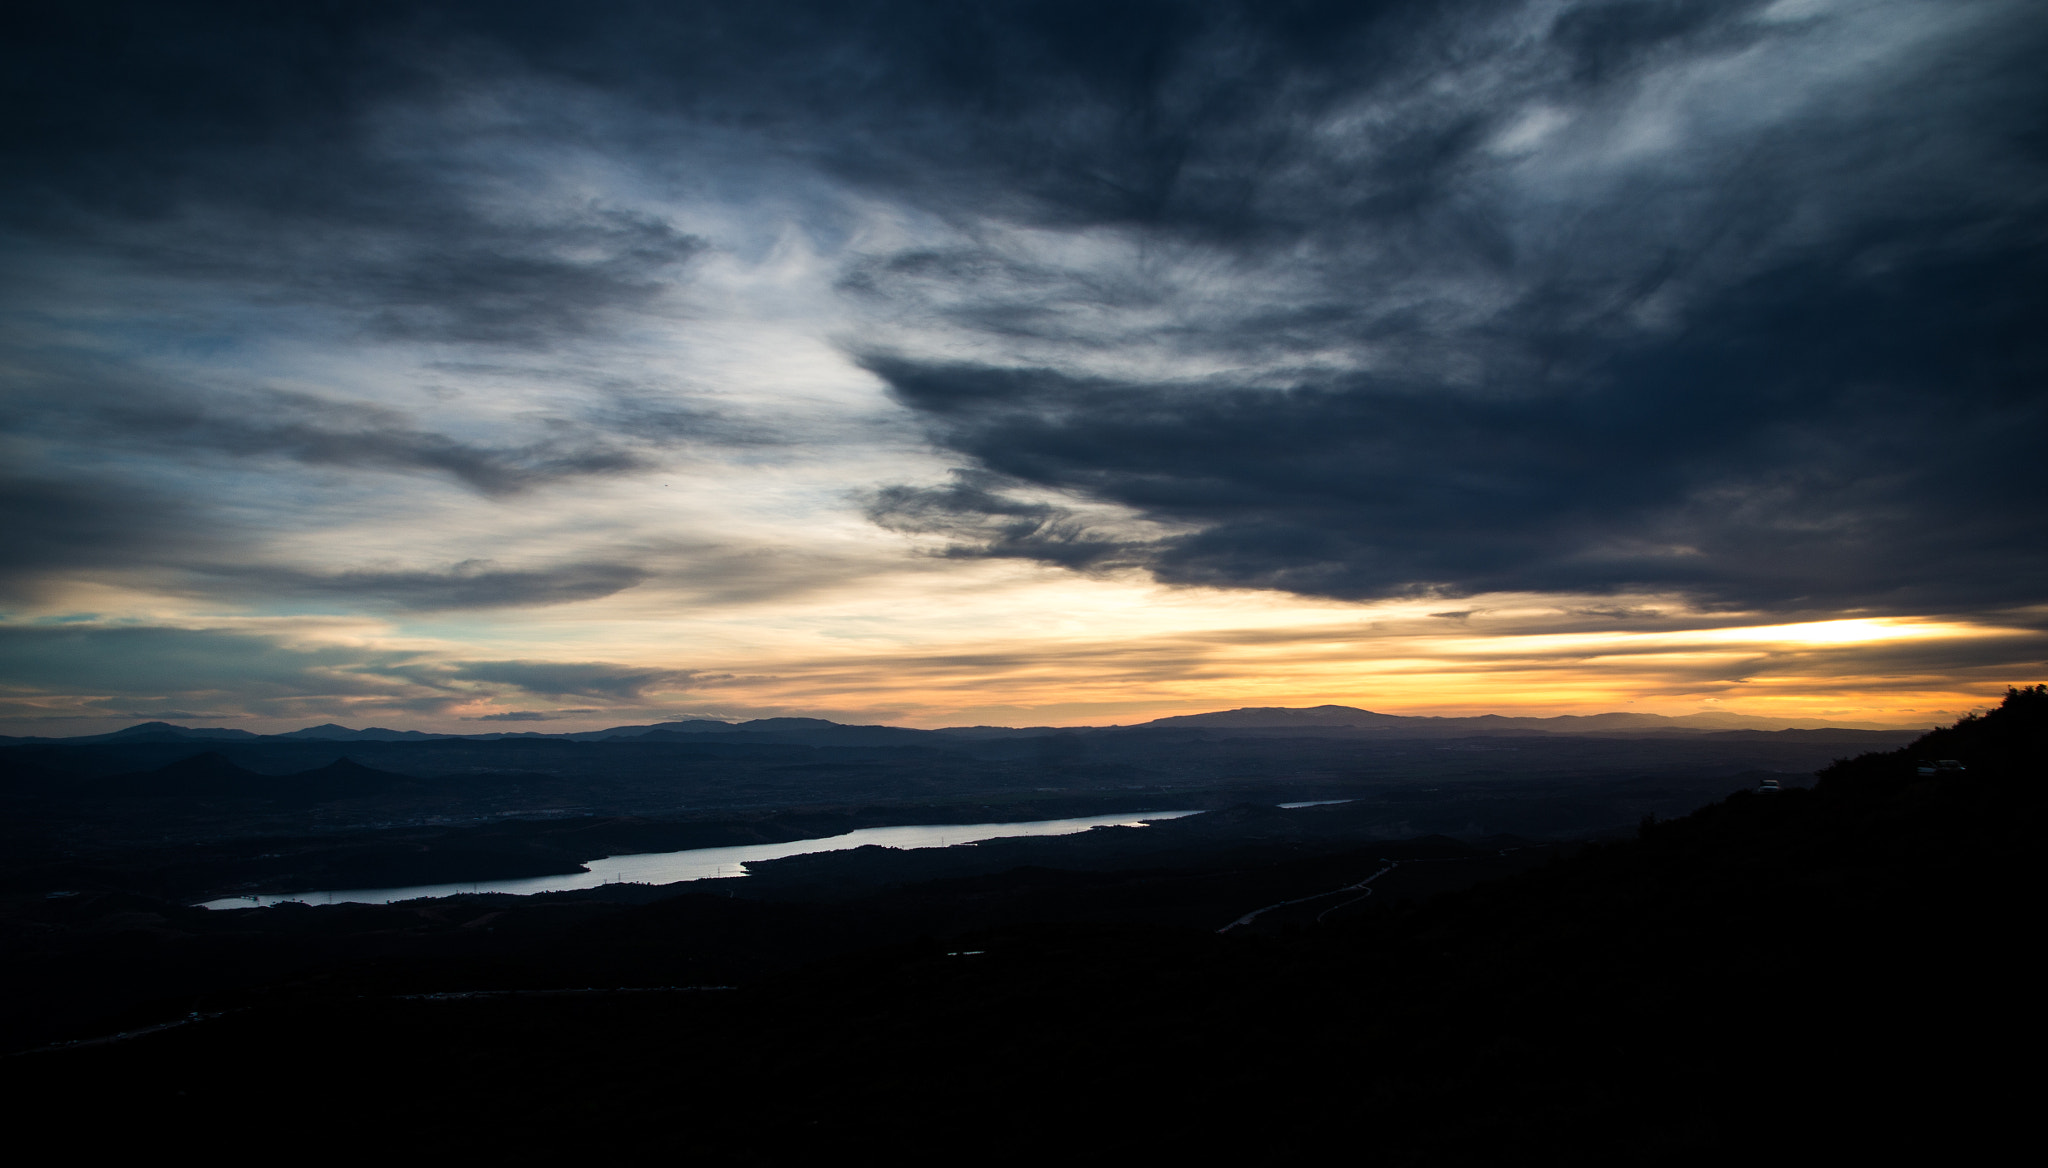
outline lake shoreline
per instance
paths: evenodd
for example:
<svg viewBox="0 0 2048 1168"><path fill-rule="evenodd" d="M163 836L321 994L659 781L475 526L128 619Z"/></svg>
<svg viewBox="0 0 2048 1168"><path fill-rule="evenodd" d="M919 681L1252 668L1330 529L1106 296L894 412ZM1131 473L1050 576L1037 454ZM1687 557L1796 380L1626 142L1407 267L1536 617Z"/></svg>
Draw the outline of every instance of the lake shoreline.
<svg viewBox="0 0 2048 1168"><path fill-rule="evenodd" d="M410 885L250 894L208 899L192 906L223 912L283 904L389 904L459 895L499 895L526 896L583 891L615 883L654 887L748 877L748 864L875 846L904 850L966 846L989 840L1077 834L1100 827L1131 826L1201 814L1202 809L1176 809L1039 820L897 825L862 828L834 835L785 841L600 856L577 866L574 871Z"/></svg>

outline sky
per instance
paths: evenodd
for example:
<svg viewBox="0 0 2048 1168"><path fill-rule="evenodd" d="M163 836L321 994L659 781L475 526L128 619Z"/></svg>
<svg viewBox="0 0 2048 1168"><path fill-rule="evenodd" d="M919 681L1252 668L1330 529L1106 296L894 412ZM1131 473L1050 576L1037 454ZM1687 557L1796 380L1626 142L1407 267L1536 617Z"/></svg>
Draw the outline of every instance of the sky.
<svg viewBox="0 0 2048 1168"><path fill-rule="evenodd" d="M1943 722L2048 671L2048 11L2035 0L1555 0L1061 2L79 3L24 13L0 49L0 734L89 734L148 719L273 731L319 722L472 732L795 714L919 726L1112 724L1235 706L1344 704L1401 714L1730 713L1906 725Z"/></svg>

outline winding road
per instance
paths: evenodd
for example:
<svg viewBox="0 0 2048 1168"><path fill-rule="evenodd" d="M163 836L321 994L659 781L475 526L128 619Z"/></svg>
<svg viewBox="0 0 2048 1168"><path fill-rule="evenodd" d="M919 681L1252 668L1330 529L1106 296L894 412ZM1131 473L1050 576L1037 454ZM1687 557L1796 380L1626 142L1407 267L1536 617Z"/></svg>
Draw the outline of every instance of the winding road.
<svg viewBox="0 0 2048 1168"><path fill-rule="evenodd" d="M1404 862L1381 858L1382 868L1356 883L1303 897L1280 901L1260 908L1248 913L1216 930L1220 934L1248 925L1264 914L1286 907L1310 902L1350 892L1360 892L1360 895L1322 910L1314 919L1320 924L1329 914L1370 897L1373 891L1369 886L1376 880L1397 868ZM1474 856L1457 856L1430 860L1411 860L1404 863L1427 863L1460 862L1478 858ZM1507 855L1521 848L1506 848L1494 854Z"/></svg>
<svg viewBox="0 0 2048 1168"><path fill-rule="evenodd" d="M1304 897L1281 901L1255 910L1216 930L1220 934L1251 923L1264 914L1282 908L1348 892L1363 891L1364 895L1343 903L1350 904L1371 895L1370 883L1398 867L1399 861L1383 861L1385 866L1364 879L1353 884ZM1327 913L1343 906L1339 905L1325 910L1316 918L1319 923Z"/></svg>

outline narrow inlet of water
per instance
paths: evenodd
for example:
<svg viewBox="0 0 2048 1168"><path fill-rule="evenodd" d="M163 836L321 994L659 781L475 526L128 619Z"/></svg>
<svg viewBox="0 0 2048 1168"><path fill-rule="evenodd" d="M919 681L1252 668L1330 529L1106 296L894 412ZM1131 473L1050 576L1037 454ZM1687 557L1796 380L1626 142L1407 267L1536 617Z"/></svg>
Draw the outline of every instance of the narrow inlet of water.
<svg viewBox="0 0 2048 1168"><path fill-rule="evenodd" d="M314 904L356 903L380 904L469 893L503 893L521 895L585 889L612 883L665 884L713 878L747 876L744 864L790 856L852 849L872 845L902 849L955 846L1000 838L1067 835L1107 826L1141 827L1153 822L1200 814L1193 809L1009 823L919 825L862 829L833 837L777 843L613 856L587 862L585 872L561 875L377 889L328 890L300 893L219 898L198 906L211 909L262 907L287 902Z"/></svg>

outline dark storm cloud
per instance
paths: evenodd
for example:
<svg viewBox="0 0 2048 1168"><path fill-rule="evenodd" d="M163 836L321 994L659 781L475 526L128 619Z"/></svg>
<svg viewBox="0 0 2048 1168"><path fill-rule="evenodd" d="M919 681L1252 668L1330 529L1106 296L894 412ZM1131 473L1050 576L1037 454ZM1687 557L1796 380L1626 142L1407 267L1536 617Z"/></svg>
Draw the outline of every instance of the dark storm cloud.
<svg viewBox="0 0 2048 1168"><path fill-rule="evenodd" d="M347 700L353 708L434 712L503 688L550 697L575 696L612 702L630 701L651 690L674 690L726 678L687 670L652 669L598 662L490 661L436 662L422 653L334 644L308 644L263 631L77 624L54 626L0 626L0 686L13 700L55 694L113 712L127 712L145 704L226 702L261 716L299 716L333 708L322 701Z"/></svg>
<svg viewBox="0 0 2048 1168"><path fill-rule="evenodd" d="M465 662L447 676L456 680L512 686L530 693L550 697L570 696L617 701L636 700L651 690L683 690L703 675L694 671L632 667L615 664L514 660Z"/></svg>
<svg viewBox="0 0 2048 1168"><path fill-rule="evenodd" d="M486 561L468 561L441 571L362 570L320 573L273 567L197 565L192 569L211 591L242 589L264 597L346 599L368 608L386 607L410 611L441 611L553 605L602 598L641 584L653 574L646 568L621 562L574 562L527 569L511 569Z"/></svg>
<svg viewBox="0 0 2048 1168"><path fill-rule="evenodd" d="M987 471L955 471L952 482L940 488L889 486L872 493L866 509L868 517L881 526L904 532L942 534L955 541L947 553L959 556L985 556L1041 560L1079 569L1125 566L1138 561L1144 550L1097 531L1073 511L1046 503L1020 500L1001 493L1005 480Z"/></svg>
<svg viewBox="0 0 2048 1168"><path fill-rule="evenodd" d="M602 598L636 586L654 576L650 568L617 560L585 560L516 568L477 559L438 570L362 570L323 572L247 563L246 533L227 531L142 484L110 477L94 480L36 479L0 475L0 519L9 535L0 545L0 602L32 601L48 582L79 572L125 571L149 578L156 586L216 598L244 595L282 599L344 599L358 606L414 611L446 611L560 604Z"/></svg>
<svg viewBox="0 0 2048 1168"><path fill-rule="evenodd" d="M231 694L238 701L263 701L326 696L377 696L407 687L393 675L420 655L336 645L298 646L276 636L234 630L74 625L68 626L0 626L0 674L17 690L168 698Z"/></svg>
<svg viewBox="0 0 2048 1168"><path fill-rule="evenodd" d="M1472 32L1523 7L1503 1L1330 0L1282 5L1178 0L956 4L924 0L786 0L780 3L673 5L597 0L571 8L539 3L363 3L319 9L240 3L72 4L34 14L7 62L15 97L27 115L9 127L7 149L35 164L11 184L14 212L50 229L100 216L160 221L191 205L230 207L261 222L328 221L343 230L393 228L449 248L446 274L327 256L367 286L437 305L441 296L523 294L505 287L498 247L628 257L624 272L686 256L696 244L617 211L595 215L556 241L542 225L489 227L466 196L469 160L387 139L375 115L393 105L421 113L511 102L521 87L553 83L613 97L648 120L615 126L571 108L511 109L500 122L478 114L473 135L486 139L520 117L568 139L604 134L655 153L678 123L761 131L762 143L898 197L1057 224L1142 223L1209 236L1273 240L1316 228L1334 206L1377 213L1412 211L1442 196L1490 115L1407 93L1400 118L1356 131L1373 149L1336 162L1321 142L1313 119L1367 95L1401 95L1519 31ZM1577 85L1618 84L1676 46L1725 43L1758 1L1569 5L1550 35ZM302 266L262 248L306 246L305 235L257 240L252 263L280 270ZM243 263L216 238L185 259L196 265Z"/></svg>
<svg viewBox="0 0 2048 1168"><path fill-rule="evenodd" d="M871 351L865 362L974 472L950 487L884 491L874 506L884 524L953 536L955 554L1026 555L1061 564L1143 563L1166 582L1260 587L1345 598L1521 591L1671 591L1712 606L1978 612L2036 601L2048 590L2048 493L2036 465L2048 422L2048 226L2043 118L2048 92L2034 63L2048 24L2011 5L1975 8L1998 18L1902 57L1897 75L1732 131L1688 105L1653 128L1681 139L1650 166L1615 162L1572 138L1693 67L1849 22L1925 19L1940 6L1892 5L1768 26L1748 19L1760 5L1569 5L1535 52L1417 29L1404 41L1424 68L1462 69L1477 93L1408 101L1367 78L1351 91L1372 110L1363 160L1306 154L1311 107L1255 97L1211 125L1270 117L1269 153L1246 152L1227 132L1195 134L1172 179L1128 217L1151 237L1220 240L1241 265L1290 256L1280 298L1119 326L1115 314L1173 308L1172 270L1132 262L1078 273L1018 261L999 246L877 258L847 285L974 338L1031 340L1019 359L970 363ZM1503 145L1535 103L1573 110L1580 124L1545 149L1593 161L1535 177ZM1120 505L1188 532L1121 542L1040 501L1047 491ZM1137 344L1171 362L1191 355L1248 373L1137 377L1091 356ZM1163 62L1142 105L1170 123L1175 69ZM1242 178L1241 221L1224 214L1218 175ZM1356 354L1355 370L1315 371L1330 350ZM1415 61L1387 57L1389 78L1416 77ZM1788 90L1734 96L1795 105ZM1307 84L1322 109L1343 95ZM1115 217L1082 199L1074 214ZM1297 234L1315 248L1276 251ZM1487 84L1515 96L1490 105Z"/></svg>
<svg viewBox="0 0 2048 1168"><path fill-rule="evenodd" d="M40 478L0 473L0 521L7 535L0 542L0 600L12 602L31 598L48 574L67 570L121 568L210 548L212 540L186 509L135 484L116 479Z"/></svg>
<svg viewBox="0 0 2048 1168"><path fill-rule="evenodd" d="M304 208L303 212L346 217L309 239L298 216L235 218L221 224L184 224L169 247L161 239L130 245L137 258L162 275L244 286L275 302L306 302L334 306L356 314L366 330L381 337L533 347L594 331L607 310L640 307L655 298L705 246L703 241L643 217L595 207L572 212L569 222L500 222L453 206L437 210L375 206L344 209Z"/></svg>
<svg viewBox="0 0 2048 1168"><path fill-rule="evenodd" d="M491 222L469 199L470 160L383 137L375 113L394 104L419 112L510 104L497 121L478 113L471 136L487 140L516 120L539 132L659 153L684 124L761 131L760 147L810 159L896 198L1053 224L1133 224L1254 245L1399 220L1421 246L1454 236L1461 252L1511 247L1474 177L1474 155L1534 97L1569 102L1625 91L1659 69L1737 51L1802 25L1757 22L1764 0L1626 0L1540 6L1493 0L1263 4L1160 0L955 4L918 0L670 5L595 1L581 5L365 3L325 9L247 4L83 4L43 10L16 39L8 76L25 116L10 123L8 149L33 163L11 183L15 212L47 225L89 215L159 220L194 203L401 231L452 251L441 261L390 266L339 254L322 257L346 273L362 262L375 297L434 306L503 294L539 310L550 276L527 277L501 248L581 255L575 266L637 288L637 269L687 257L699 244L624 211L595 211L565 227ZM2023 124L2032 35L2021 3L1974 6L2017 13L1974 43L1944 47L1984 57L1935 78ZM595 115L565 99L530 110L516 106L519 88L564 85L617 99L616 111ZM243 262L213 246L195 264ZM1822 11L1805 25L1862 17ZM265 268L306 265L258 256ZM277 246L306 246L303 231Z"/></svg>
<svg viewBox="0 0 2048 1168"><path fill-rule="evenodd" d="M1338 597L1524 590L1666 589L1737 605L1959 610L2036 600L2048 584L2048 493L2035 467L2048 422L2048 346L2028 322L2048 319L2048 263L2026 253L1955 257L1874 278L1857 271L1855 254L1762 275L1696 311L1686 331L1608 347L1559 386L1532 377L1474 393L1357 375L1273 390L1120 383L1050 372L872 359L901 400L929 418L941 441L985 469L972 488L885 493L878 506L895 525L976 537L984 554L1142 560L1166 581L1275 588ZM1121 503L1147 516L1198 526L1196 533L1130 545L1066 536L1048 511L1006 501L990 476Z"/></svg>
<svg viewBox="0 0 2048 1168"><path fill-rule="evenodd" d="M303 464L444 476L482 494L501 497L566 479L633 473L653 466L665 453L693 443L760 444L771 439L700 408L652 399L654 389L627 383L577 388L587 400L548 415L520 420L523 442L461 437L423 426L412 414L386 406L276 388L227 389L83 355L43 353L34 374L23 374L12 384L4 420L9 431L60 442L106 446L207 462L222 454L251 460L280 459Z"/></svg>
<svg viewBox="0 0 2048 1168"><path fill-rule="evenodd" d="M705 242L644 214L591 202L554 206L544 219L506 207L491 187L521 180L505 151L462 157L450 144L492 143L492 119L409 138L441 113L497 98L489 89L511 66L468 29L460 7L370 3L321 9L235 4L86 4L45 9L23 21L6 59L13 109L0 143L21 164L0 188L0 206L16 226L53 241L91 244L161 275L221 283L268 302L315 302L355 313L362 328L382 336L532 347L602 328L605 312L647 304L703 249Z"/></svg>
<svg viewBox="0 0 2048 1168"><path fill-rule="evenodd" d="M446 475L486 495L504 495L556 480L639 470L651 464L646 452L627 440L564 424L560 428L571 432L516 446L467 441L419 427L403 412L361 403L339 402L301 393L270 391L239 395L194 396L123 402L101 411L94 420L108 439L185 451L287 459L309 465L347 467Z"/></svg>

